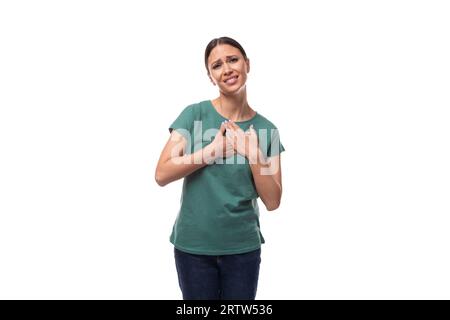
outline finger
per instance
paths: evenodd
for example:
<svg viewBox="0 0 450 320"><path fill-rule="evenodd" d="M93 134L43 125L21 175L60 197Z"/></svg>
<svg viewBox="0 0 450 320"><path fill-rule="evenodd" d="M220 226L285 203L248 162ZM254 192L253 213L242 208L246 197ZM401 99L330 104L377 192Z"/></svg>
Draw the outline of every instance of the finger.
<svg viewBox="0 0 450 320"><path fill-rule="evenodd" d="M250 125L250 126L245 133L248 135L251 135L256 134L256 130L254 129L253 125Z"/></svg>
<svg viewBox="0 0 450 320"><path fill-rule="evenodd" d="M233 127L229 126L228 128L227 126L227 134L232 137L236 135L236 131Z"/></svg>
<svg viewBox="0 0 450 320"><path fill-rule="evenodd" d="M234 132L235 128L231 122L229 121L227 121L226 124L226 126L228 130L233 130Z"/></svg>
<svg viewBox="0 0 450 320"><path fill-rule="evenodd" d="M227 137L227 143L226 148L229 149L233 149L235 148L234 143L234 141L232 137Z"/></svg>
<svg viewBox="0 0 450 320"><path fill-rule="evenodd" d="M226 127L225 122L222 122L220 126L219 130L223 136L224 132L225 134Z"/></svg>
<svg viewBox="0 0 450 320"><path fill-rule="evenodd" d="M240 129L240 128L234 121L230 120L229 122L232 127L236 130Z"/></svg>
<svg viewBox="0 0 450 320"><path fill-rule="evenodd" d="M232 130L231 129L227 129L226 132L226 139L229 140L227 139L232 139L232 138L234 135Z"/></svg>

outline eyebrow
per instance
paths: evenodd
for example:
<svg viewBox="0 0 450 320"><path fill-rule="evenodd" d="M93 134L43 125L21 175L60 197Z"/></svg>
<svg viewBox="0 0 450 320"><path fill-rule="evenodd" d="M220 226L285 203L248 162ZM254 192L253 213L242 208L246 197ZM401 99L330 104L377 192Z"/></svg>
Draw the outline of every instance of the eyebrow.
<svg viewBox="0 0 450 320"><path fill-rule="evenodd" d="M230 55L225 57L228 58L226 59L233 57L239 57L236 55ZM217 62L221 60L222 59L219 59L211 63L211 66L215 64Z"/></svg>

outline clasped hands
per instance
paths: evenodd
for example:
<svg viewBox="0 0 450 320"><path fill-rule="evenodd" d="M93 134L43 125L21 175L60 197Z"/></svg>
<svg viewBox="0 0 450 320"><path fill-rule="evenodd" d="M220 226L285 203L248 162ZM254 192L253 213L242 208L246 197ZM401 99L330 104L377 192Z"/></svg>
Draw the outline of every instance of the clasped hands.
<svg viewBox="0 0 450 320"><path fill-rule="evenodd" d="M256 131L253 127L253 125L245 132L235 123L231 119L226 121L223 121L213 141L208 147L213 148L214 152L213 151L214 156L207 162L211 162L220 157L227 158L233 156L237 153L249 159L254 159L257 157L258 149L258 139Z"/></svg>

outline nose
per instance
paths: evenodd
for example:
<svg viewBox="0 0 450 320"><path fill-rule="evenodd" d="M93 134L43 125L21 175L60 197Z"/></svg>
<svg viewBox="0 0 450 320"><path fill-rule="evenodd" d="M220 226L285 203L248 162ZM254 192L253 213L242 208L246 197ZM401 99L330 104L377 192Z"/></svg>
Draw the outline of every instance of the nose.
<svg viewBox="0 0 450 320"><path fill-rule="evenodd" d="M229 65L228 63L224 63L224 68L223 68L225 76L226 75L228 75L232 70Z"/></svg>

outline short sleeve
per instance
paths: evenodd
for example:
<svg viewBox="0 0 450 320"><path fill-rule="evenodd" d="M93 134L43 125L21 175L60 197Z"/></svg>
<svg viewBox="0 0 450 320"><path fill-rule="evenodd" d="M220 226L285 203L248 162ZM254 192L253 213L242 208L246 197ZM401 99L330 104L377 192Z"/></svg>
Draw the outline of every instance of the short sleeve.
<svg viewBox="0 0 450 320"><path fill-rule="evenodd" d="M275 128L270 130L270 136L271 136L268 148L267 149L267 157L270 157L275 156L279 154L284 151L285 151L285 149L280 140L280 136L279 132L277 128Z"/></svg>
<svg viewBox="0 0 450 320"><path fill-rule="evenodd" d="M190 133L192 129L194 119L193 118L193 112L191 104L190 106L185 107L184 109L169 127L169 131L171 134L172 130L175 130L181 134L189 141L190 137Z"/></svg>

